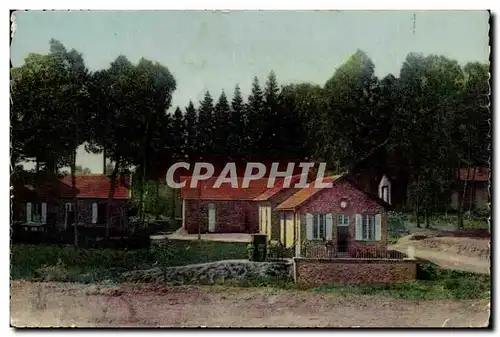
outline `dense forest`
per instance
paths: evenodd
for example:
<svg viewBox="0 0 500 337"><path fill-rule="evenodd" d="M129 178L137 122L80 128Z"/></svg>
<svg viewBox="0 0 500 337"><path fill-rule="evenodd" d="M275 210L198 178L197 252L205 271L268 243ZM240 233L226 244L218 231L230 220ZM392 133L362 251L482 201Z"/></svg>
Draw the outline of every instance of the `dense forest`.
<svg viewBox="0 0 500 337"><path fill-rule="evenodd" d="M101 153L114 165L107 170L113 183L120 173L134 168L136 181L159 181L172 163L179 161L197 161L209 158L221 158L225 160L299 160L324 161L332 171L346 171L375 150L383 146L385 160L408 168L409 206L416 202L428 212L437 211L443 200L447 200L458 169L487 165L491 154L489 95L489 64L474 62L462 66L455 60L437 55L408 54L398 74L378 78L375 74L375 65L365 52L358 50L342 65L338 67L324 84L302 83L279 84L277 76L272 70L266 79L240 79L253 82L251 92L246 96L235 82L234 92L206 92L202 102L191 102L185 107L171 107L171 101L177 85L174 75L166 66L143 58L135 65L121 55L106 69L91 72L85 64L83 55L75 50L67 50L59 41L51 40L49 54L29 54L21 67L11 68L11 167L13 171L20 170L19 163L30 160L36 163L36 171L60 172L63 167L69 167L73 177L77 174L76 149L83 144L88 152Z"/></svg>

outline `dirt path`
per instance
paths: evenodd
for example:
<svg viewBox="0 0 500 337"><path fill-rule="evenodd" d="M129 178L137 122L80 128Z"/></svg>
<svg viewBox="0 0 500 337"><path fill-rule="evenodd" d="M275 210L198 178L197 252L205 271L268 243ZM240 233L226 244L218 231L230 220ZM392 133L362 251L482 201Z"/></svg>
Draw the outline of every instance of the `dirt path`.
<svg viewBox="0 0 500 337"><path fill-rule="evenodd" d="M408 247L413 246L415 256L432 262L444 268L452 269L485 274L490 274L490 259L486 256L468 256L464 254L456 252L457 248L464 246L475 248L484 246L488 244L488 240L481 240L468 238L444 237L437 238L442 245L437 245L433 242L434 246L427 247L424 240L410 240L410 235L400 239L397 244L389 246L388 248L406 253L408 252Z"/></svg>
<svg viewBox="0 0 500 337"><path fill-rule="evenodd" d="M411 301L374 297L278 290L229 288L217 290L213 288L168 288L163 286L141 285L123 285L117 288L101 288L97 286L55 283L34 283L19 281L11 281L11 325L18 327L25 326L123 327L339 327L487 327L489 312L486 301Z"/></svg>

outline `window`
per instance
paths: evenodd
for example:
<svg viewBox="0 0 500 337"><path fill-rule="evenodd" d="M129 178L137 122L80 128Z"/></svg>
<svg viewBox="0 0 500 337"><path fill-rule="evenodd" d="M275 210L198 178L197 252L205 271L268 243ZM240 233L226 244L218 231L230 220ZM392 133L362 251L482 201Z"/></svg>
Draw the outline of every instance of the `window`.
<svg viewBox="0 0 500 337"><path fill-rule="evenodd" d="M337 226L349 226L349 216L347 215L342 214L338 214L337 217Z"/></svg>
<svg viewBox="0 0 500 337"><path fill-rule="evenodd" d="M321 240L325 238L326 230L326 218L325 214L315 214L313 217L313 239L316 240Z"/></svg>
<svg viewBox="0 0 500 337"><path fill-rule="evenodd" d="M97 221L99 224L103 224L107 223L107 204L103 203L99 203L101 204L98 204Z"/></svg>
<svg viewBox="0 0 500 337"><path fill-rule="evenodd" d="M30 202L26 203L26 222L29 223L45 223L46 219L47 209L47 204L45 203L33 203Z"/></svg>
<svg viewBox="0 0 500 337"><path fill-rule="evenodd" d="M362 224L362 240L370 241L374 241L375 239L375 216L371 215L363 215L361 216Z"/></svg>
<svg viewBox="0 0 500 337"><path fill-rule="evenodd" d="M33 203L32 206L32 222L42 223L42 217L41 204L39 203Z"/></svg>
<svg viewBox="0 0 500 337"><path fill-rule="evenodd" d="M383 186L382 189L382 199L387 202L389 201L388 190L389 192L388 186Z"/></svg>

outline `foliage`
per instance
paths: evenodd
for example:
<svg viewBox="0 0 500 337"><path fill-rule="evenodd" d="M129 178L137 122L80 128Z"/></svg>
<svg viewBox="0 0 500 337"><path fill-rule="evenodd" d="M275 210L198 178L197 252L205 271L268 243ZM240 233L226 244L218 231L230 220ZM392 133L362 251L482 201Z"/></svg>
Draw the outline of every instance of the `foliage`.
<svg viewBox="0 0 500 337"><path fill-rule="evenodd" d="M323 86L306 83L290 83L281 87L274 72L269 73L265 86L261 87L259 78L254 76L250 94L245 98L237 85L231 98L222 93L215 104L210 92L206 92L203 100L196 106L190 101L183 114L182 106L168 113L177 83L167 67L144 59L133 65L125 56L119 56L105 69L89 72L80 53L75 50L68 51L59 41L51 40L48 55L29 54L23 66L11 69L12 168L21 161L33 158L39 167L55 172L62 166L70 164L75 174L75 149L85 142L88 152L103 153L114 168L106 172L113 179L134 165L136 169L135 181L139 186L139 210L151 195L161 199L157 192L150 195L146 181L159 181L173 162L187 158L191 161L219 156L225 159L304 159L327 162L328 169L337 173L371 167L363 161L377 153L377 172L382 173L396 167L398 180L407 191L408 206L429 225L432 215L447 212L452 190L466 190L467 183L456 183L458 169L488 165L491 150L489 97L490 89L489 64L474 62L462 66L455 60L438 55L408 54L397 76L390 74L382 78L375 76L375 64L365 52L358 50L343 64L337 68ZM464 200L460 192L458 225L463 226ZM151 213L166 214L156 210L164 203L162 199L153 206L145 206ZM113 182L109 195L115 187Z"/></svg>

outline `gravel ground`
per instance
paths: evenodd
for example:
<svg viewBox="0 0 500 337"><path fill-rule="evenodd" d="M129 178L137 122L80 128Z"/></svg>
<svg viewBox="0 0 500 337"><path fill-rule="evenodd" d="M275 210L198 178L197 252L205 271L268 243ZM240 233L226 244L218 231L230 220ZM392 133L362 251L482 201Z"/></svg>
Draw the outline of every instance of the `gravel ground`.
<svg viewBox="0 0 500 337"><path fill-rule="evenodd" d="M62 283L35 283L24 281L11 281L11 325L18 327L175 327L392 327L484 327L488 325L489 309L487 301L412 301L358 295L326 294L261 288L255 289L208 287L171 287L147 284L123 284L116 287Z"/></svg>

